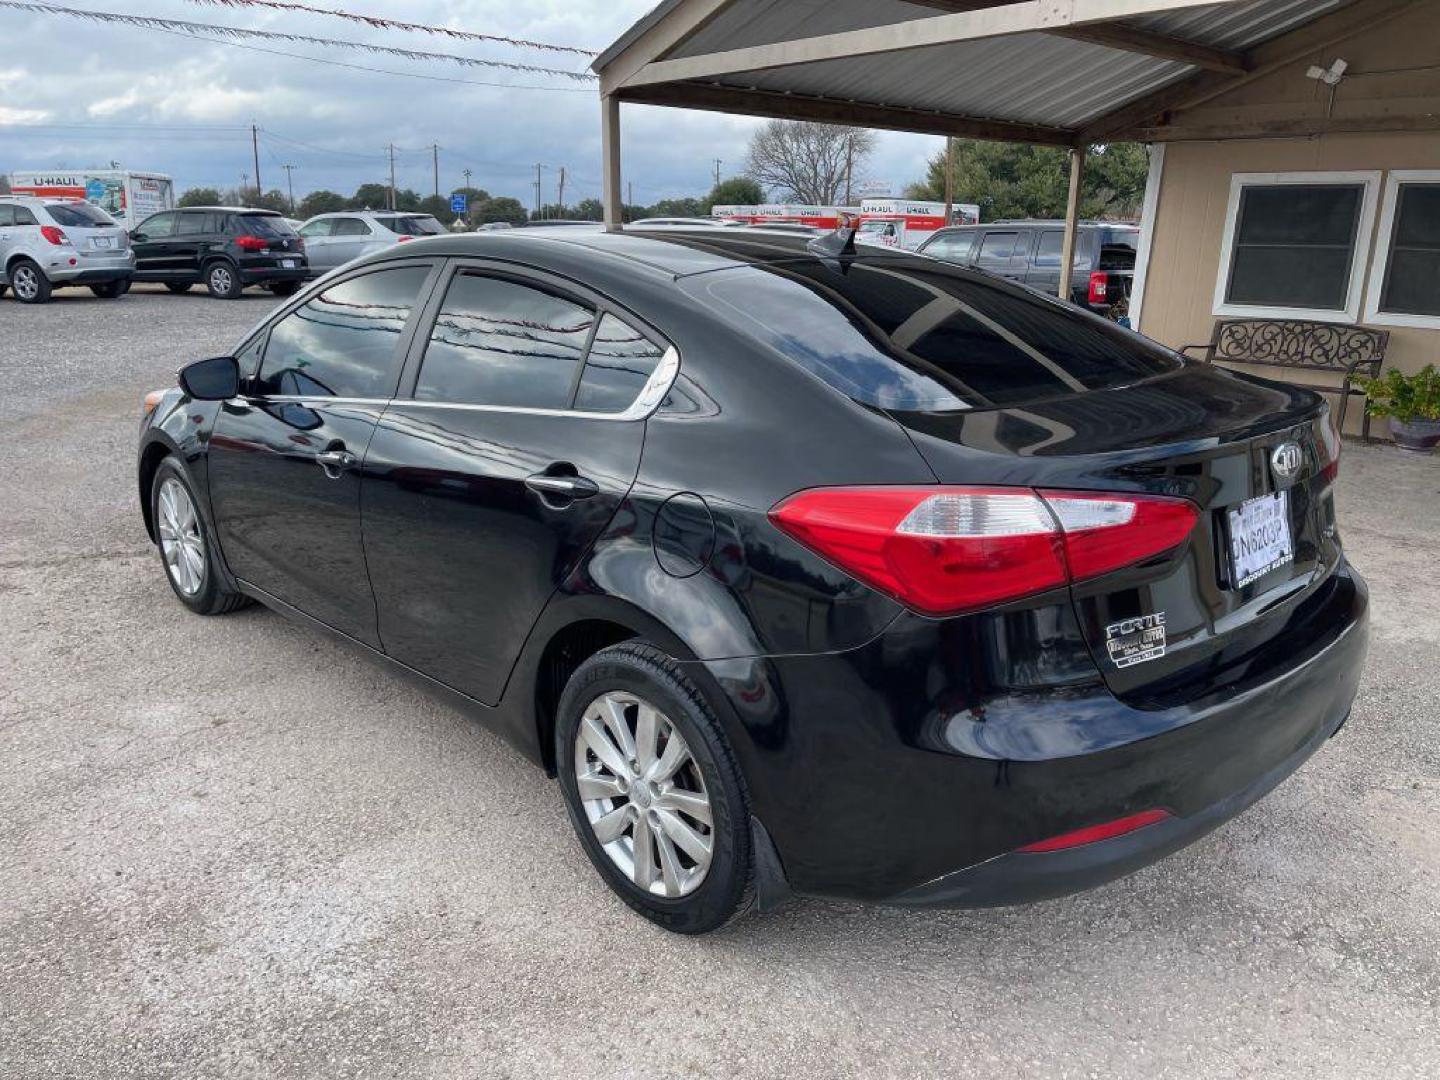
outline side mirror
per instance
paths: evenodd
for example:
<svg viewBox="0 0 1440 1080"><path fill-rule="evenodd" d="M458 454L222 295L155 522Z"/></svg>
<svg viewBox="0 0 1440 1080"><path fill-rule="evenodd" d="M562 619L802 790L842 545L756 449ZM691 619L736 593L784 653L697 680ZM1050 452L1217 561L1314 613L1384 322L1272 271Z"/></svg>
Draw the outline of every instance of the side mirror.
<svg viewBox="0 0 1440 1080"><path fill-rule="evenodd" d="M133 242L145 242L147 238L143 232L137 230L131 233L130 237Z"/></svg>
<svg viewBox="0 0 1440 1080"><path fill-rule="evenodd" d="M195 400L226 400L236 396L239 391L239 369L237 359L232 356L221 356L192 362L178 371L178 382L183 391Z"/></svg>

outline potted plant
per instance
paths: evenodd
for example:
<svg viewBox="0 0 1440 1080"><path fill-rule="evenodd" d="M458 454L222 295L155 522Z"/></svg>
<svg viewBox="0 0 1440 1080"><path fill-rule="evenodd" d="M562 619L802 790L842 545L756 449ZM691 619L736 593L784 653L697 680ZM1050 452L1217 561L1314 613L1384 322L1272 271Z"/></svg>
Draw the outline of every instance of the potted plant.
<svg viewBox="0 0 1440 1080"><path fill-rule="evenodd" d="M1371 416L1388 416L1391 434L1396 444L1405 449L1428 453L1440 442L1440 374L1432 363L1413 375L1406 375L1394 368L1376 379L1358 379L1357 383L1367 395L1366 410Z"/></svg>

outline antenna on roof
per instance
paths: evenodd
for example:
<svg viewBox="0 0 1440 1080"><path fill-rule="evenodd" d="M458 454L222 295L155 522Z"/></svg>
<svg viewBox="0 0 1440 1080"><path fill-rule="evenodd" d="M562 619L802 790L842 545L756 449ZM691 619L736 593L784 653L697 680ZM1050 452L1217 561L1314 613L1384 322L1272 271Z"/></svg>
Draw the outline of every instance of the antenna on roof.
<svg viewBox="0 0 1440 1080"><path fill-rule="evenodd" d="M806 244L808 250L823 258L848 258L856 255L855 237L858 230L856 220L852 215L842 214L838 227L832 232L809 240Z"/></svg>

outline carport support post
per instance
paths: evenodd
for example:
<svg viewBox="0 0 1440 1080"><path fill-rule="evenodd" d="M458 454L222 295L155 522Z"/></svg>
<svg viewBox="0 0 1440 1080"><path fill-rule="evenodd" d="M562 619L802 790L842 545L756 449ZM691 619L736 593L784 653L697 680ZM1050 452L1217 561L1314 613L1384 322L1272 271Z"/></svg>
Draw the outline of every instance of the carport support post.
<svg viewBox="0 0 1440 1080"><path fill-rule="evenodd" d="M1087 151L1083 145L1071 148L1069 164L1069 181L1065 225L1062 244L1060 280L1058 286L1058 295L1063 300L1070 300L1078 226L1080 199Z"/></svg>
<svg viewBox="0 0 1440 1080"><path fill-rule="evenodd" d="M614 95L605 95L601 97L602 111L602 158L603 210L604 224L607 231L618 231L623 223L621 176L619 101Z"/></svg>

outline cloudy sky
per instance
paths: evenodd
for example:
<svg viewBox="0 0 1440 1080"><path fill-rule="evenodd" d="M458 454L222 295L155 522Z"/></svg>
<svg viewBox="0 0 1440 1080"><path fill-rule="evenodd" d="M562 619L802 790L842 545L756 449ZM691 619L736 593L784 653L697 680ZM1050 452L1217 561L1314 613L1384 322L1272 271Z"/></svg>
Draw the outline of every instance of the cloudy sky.
<svg viewBox="0 0 1440 1080"><path fill-rule="evenodd" d="M439 143L442 192L463 183L461 169L471 168L475 185L532 203L535 162L542 162L546 201L553 201L559 165L567 170L566 202L601 194L596 91L553 77L474 68L302 44L252 41L248 44L295 55L284 56L152 30L0 9L0 170L108 165L169 173L178 186L232 187L253 171L249 124L261 126L260 169L265 187L283 187L283 164L292 164L296 195L318 187L350 193L359 183L386 179L385 145L397 145L397 182L427 195L433 186L429 145ZM708 190L717 156L726 175L741 170L753 119L639 106L625 106L622 113L626 174L638 203ZM311 4L540 41L602 49L653 4L650 0L313 0ZM180 0L55 0L66 6L271 30L578 70L586 67L584 58L371 29L325 16L217 7ZM919 176L938 139L893 134L882 136L867 177L901 185ZM319 63L316 59L383 69L388 75ZM504 88L438 79L507 83Z"/></svg>

